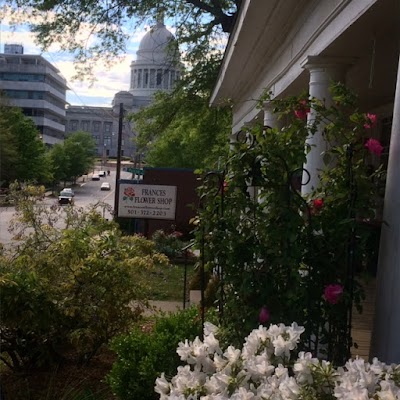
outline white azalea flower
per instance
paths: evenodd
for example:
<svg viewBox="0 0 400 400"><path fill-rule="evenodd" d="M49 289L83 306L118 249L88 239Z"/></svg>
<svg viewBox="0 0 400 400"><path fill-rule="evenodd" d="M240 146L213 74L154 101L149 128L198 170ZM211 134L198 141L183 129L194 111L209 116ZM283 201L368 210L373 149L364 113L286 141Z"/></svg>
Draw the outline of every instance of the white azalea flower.
<svg viewBox="0 0 400 400"><path fill-rule="evenodd" d="M156 380L155 392L159 394L161 400L263 400L298 400L306 385L308 390L341 400L400 400L400 388L396 383L400 374L400 365L386 365L375 358L371 364L359 358L347 362L343 367L335 368L327 361L314 358L311 353L299 352L297 361L289 364L291 354L296 347L304 328L294 322L290 326L280 325L272 325L267 329L262 326L252 331L245 340L241 351L230 345L223 354L218 343L216 326L210 325L205 326L205 338L203 343L198 337L192 342L187 341L179 343L177 352L188 365L179 367L175 375L169 383L163 374ZM288 366L292 366L293 375L289 376Z"/></svg>
<svg viewBox="0 0 400 400"><path fill-rule="evenodd" d="M219 345L219 341L215 338L214 334L212 332L204 338L204 343L206 346L208 350L209 354L211 354L216 353L221 354L222 352Z"/></svg>
<svg viewBox="0 0 400 400"><path fill-rule="evenodd" d="M204 331L204 337L206 337L212 333L212 334L216 334L218 330L218 327L213 324L209 322L205 322L204 324L204 328L203 333Z"/></svg>
<svg viewBox="0 0 400 400"><path fill-rule="evenodd" d="M169 398L166 396L170 393L171 387L170 383L165 379L165 376L163 372L160 377L156 379L155 392L161 395L160 399L165 399Z"/></svg>
<svg viewBox="0 0 400 400"><path fill-rule="evenodd" d="M242 387L241 387L229 398L232 400L252 400L256 399L255 394Z"/></svg>
<svg viewBox="0 0 400 400"><path fill-rule="evenodd" d="M239 349L235 349L233 346L229 346L225 352L224 355L229 362L229 363L233 363L237 362L241 354L241 352Z"/></svg>

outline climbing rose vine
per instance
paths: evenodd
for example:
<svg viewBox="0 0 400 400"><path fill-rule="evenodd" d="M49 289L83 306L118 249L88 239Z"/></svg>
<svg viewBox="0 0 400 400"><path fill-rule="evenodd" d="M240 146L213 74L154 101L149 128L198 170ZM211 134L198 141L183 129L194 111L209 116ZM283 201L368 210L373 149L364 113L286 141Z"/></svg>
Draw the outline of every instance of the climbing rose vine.
<svg viewBox="0 0 400 400"><path fill-rule="evenodd" d="M192 342L180 342L177 351L180 357L188 365L179 367L176 375L169 382L163 374L156 381L155 391L159 394L161 400L171 399L182 400L223 400L227 399L242 400L261 400L265 399L278 400L317 400L334 399L345 400L352 399L359 400L370 399L383 400L400 399L400 365L386 365L375 358L371 364L359 358L347 362L343 367L335 368L329 362L315 358L311 353L299 352L295 361L292 357L304 328L293 323L289 326L281 325L272 325L268 328L262 326L252 331L245 340L241 350L230 346L225 350L221 350L216 326L206 322L204 330L204 341L197 338Z"/></svg>

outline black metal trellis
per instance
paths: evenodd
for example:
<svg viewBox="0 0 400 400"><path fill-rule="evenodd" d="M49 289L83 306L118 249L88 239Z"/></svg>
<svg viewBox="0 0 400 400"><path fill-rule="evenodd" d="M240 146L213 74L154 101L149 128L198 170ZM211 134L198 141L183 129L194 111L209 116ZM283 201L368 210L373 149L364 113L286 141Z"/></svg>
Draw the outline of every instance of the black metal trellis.
<svg viewBox="0 0 400 400"><path fill-rule="evenodd" d="M244 158L247 152L253 152L252 164L247 166L247 173L244 177L247 187L254 186L254 196L252 204L253 209L254 229L256 229L257 221L257 193L259 189L261 193L266 188L284 191L286 200L284 207L296 209L300 212L305 222L304 226L307 231L308 254L307 267L307 280L310 290L313 286L313 275L317 266L313 265L313 244L315 237L311 207L307 201L301 194L301 187L309 182L311 178L310 172L303 168L298 168L291 170L283 157L276 156L270 160L267 155L261 154L254 156L254 151L258 144L255 136L248 132L239 132L236 136L236 141L241 150L240 158ZM213 214L221 219L220 229L224 229L224 220L226 204L224 185L226 171L212 171L205 175L203 179L204 184L210 189L207 195L201 199L201 207L205 207L208 200L213 199ZM351 300L344 317L346 328L346 338L343 338L347 345L347 356L350 352L352 308L354 292L354 253L356 244L354 224L348 238L347 248L346 269L347 269L345 286L349 291ZM309 294L306 314L308 318L304 325L306 325L309 333L307 350L311 351L315 354L319 354L321 335L324 328L322 316L319 320L310 321L309 315L318 313L316 309L318 305L313 303L312 298ZM201 236L201 317L204 325L205 300L204 293L206 286L204 269L207 262L207 245L206 234L203 225ZM271 187L263 172L267 164L280 164L287 180L278 187ZM352 172L352 151L351 146L348 151L347 165L348 179L350 187L349 218L354 218L354 204L357 193ZM225 269L224 260L219 259L215 260L217 267L220 289L218 302L221 319L224 311L225 291ZM290 257L291 243L287 240L281 244L285 249L285 256ZM326 357L330 360L333 356L333 350L330 343L326 343L327 352ZM264 127L264 136L269 128ZM291 277L289 269L286 276ZM290 287L290 281L286 284ZM302 180L298 180L301 175ZM218 201L214 200L218 197Z"/></svg>

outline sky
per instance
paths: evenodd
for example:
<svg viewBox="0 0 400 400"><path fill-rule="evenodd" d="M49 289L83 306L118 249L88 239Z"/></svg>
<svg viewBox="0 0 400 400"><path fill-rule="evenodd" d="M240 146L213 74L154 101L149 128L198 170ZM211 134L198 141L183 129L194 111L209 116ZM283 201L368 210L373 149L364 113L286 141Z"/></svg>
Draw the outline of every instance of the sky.
<svg viewBox="0 0 400 400"><path fill-rule="evenodd" d="M129 90L130 72L130 63L136 59L136 52L139 46L140 41L150 27L144 27L144 30L134 33L127 44L127 53L117 62L108 69L101 63L95 66L95 75L97 79L94 83L87 81L77 81L71 79L75 74L73 62L73 56L67 52L60 52L56 45L50 48L48 52L41 52L40 48L35 44L33 35L27 26L22 25L12 28L7 17L3 17L0 21L0 53L4 53L4 44L22 44L24 48L24 54L39 54L59 69L61 74L66 78L68 86L71 89L67 91L67 102L73 105L98 106L110 106L115 93L122 90Z"/></svg>

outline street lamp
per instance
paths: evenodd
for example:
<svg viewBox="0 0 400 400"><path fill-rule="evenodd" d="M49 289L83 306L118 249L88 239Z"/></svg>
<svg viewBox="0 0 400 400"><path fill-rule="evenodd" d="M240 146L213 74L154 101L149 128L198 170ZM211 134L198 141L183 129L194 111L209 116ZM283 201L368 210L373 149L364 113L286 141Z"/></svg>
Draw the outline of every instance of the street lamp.
<svg viewBox="0 0 400 400"><path fill-rule="evenodd" d="M106 163L106 156L107 158L106 151L107 151L106 148L107 145L105 141L103 143L103 153L102 162L102 166L105 167Z"/></svg>

